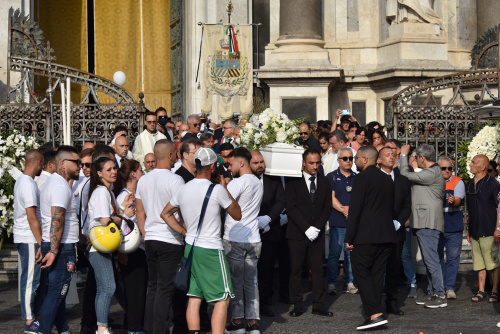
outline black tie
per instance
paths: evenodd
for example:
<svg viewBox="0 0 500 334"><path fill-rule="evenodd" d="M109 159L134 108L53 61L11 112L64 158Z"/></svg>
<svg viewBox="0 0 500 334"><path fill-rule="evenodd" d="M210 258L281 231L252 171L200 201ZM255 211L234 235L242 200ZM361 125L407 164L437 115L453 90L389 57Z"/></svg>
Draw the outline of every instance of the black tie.
<svg viewBox="0 0 500 334"><path fill-rule="evenodd" d="M310 186L310 197L312 202L314 202L316 189L315 180L315 176L311 176L309 179L311 183Z"/></svg>
<svg viewBox="0 0 500 334"><path fill-rule="evenodd" d="M125 160L125 158L121 158L120 161L120 163L123 163Z"/></svg>

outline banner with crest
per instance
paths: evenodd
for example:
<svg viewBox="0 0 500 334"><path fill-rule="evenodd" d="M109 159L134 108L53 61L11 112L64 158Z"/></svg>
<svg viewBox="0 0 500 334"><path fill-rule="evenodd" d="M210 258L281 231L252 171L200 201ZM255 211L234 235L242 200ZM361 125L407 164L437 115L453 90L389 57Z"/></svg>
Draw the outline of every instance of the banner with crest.
<svg viewBox="0 0 500 334"><path fill-rule="evenodd" d="M215 111L219 118L224 119L233 118L233 112L239 112L243 118L251 116L253 106L252 45L252 25L205 25L205 30L203 38L202 62L203 66L203 81L202 112L206 114L214 114L213 105L213 95L217 96L219 109Z"/></svg>

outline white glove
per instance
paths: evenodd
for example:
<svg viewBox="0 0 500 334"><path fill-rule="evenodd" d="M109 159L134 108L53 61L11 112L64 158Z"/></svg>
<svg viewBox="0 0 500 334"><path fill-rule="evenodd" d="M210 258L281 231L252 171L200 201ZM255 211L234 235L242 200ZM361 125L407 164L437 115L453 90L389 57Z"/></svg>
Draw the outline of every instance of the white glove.
<svg viewBox="0 0 500 334"><path fill-rule="evenodd" d="M267 225L263 228L263 233L265 233L269 231L270 231L270 227L269 224Z"/></svg>
<svg viewBox="0 0 500 334"><path fill-rule="evenodd" d="M280 225L282 226L288 223L288 218L286 214L280 214Z"/></svg>
<svg viewBox="0 0 500 334"><path fill-rule="evenodd" d="M318 237L320 230L312 226L305 231L305 233L306 235L311 242L315 240Z"/></svg>
<svg viewBox="0 0 500 334"><path fill-rule="evenodd" d="M401 225L397 220L393 220L394 226L396 231L398 231L400 229Z"/></svg>
<svg viewBox="0 0 500 334"><path fill-rule="evenodd" d="M259 216L257 217L258 223L258 228L261 229L265 229L265 227L269 225L271 220L269 216L265 215L267 216Z"/></svg>

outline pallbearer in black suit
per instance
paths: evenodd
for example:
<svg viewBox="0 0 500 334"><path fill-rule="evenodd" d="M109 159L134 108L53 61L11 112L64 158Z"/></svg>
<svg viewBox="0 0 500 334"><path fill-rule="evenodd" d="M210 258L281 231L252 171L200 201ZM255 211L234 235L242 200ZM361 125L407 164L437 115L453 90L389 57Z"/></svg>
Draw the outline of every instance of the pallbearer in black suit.
<svg viewBox="0 0 500 334"><path fill-rule="evenodd" d="M320 153L313 150L306 150L303 155L303 178L290 178L286 183L286 209L288 217L288 224L286 236L288 240L290 256L290 299L295 308L289 313L293 318L304 314L303 297L301 291L302 266L306 257L308 258L312 275L312 291L313 303L312 314L324 316L333 316L333 313L324 309L323 298L325 293L323 271L323 263L325 248L324 229L332 208L332 190L327 177L317 174L321 161Z"/></svg>
<svg viewBox="0 0 500 334"><path fill-rule="evenodd" d="M384 147L379 152L378 162L380 166L381 171L389 175L394 182L395 190L394 210L397 218L396 228L399 223L397 231L397 241L396 246L389 257L387 264L385 281L386 301L386 309L387 313L391 313L397 315L404 315L404 311L400 310L398 301L396 297L400 281L401 267L401 257L403 246L406 236L405 222L408 220L411 212L411 183L406 177L394 171L394 164L396 155L394 151L391 147Z"/></svg>
<svg viewBox="0 0 500 334"><path fill-rule="evenodd" d="M358 150L355 160L359 173L354 180L351 195L345 239L346 247L351 252L351 263L353 274L357 283L362 302L366 320L363 324L357 327L358 330L375 327L388 323L382 314L381 304L384 275L386 268L387 260L393 249L397 239L394 221L394 203L395 191L394 183L390 177L375 167L378 156L377 150L371 146L365 146Z"/></svg>
<svg viewBox="0 0 500 334"><path fill-rule="evenodd" d="M280 285L279 289L280 299L289 299L289 260L288 245L285 238L286 226L282 227L280 223L280 215L285 207L285 194L281 177L264 175L265 167L265 163L262 154L258 151L252 151L252 158L250 164L252 172L260 179L263 184L263 197L258 218L262 244L261 255L258 262L258 281L260 300L260 316L274 317L275 314L271 307L272 303L273 289L274 264L278 258L279 263L279 271Z"/></svg>

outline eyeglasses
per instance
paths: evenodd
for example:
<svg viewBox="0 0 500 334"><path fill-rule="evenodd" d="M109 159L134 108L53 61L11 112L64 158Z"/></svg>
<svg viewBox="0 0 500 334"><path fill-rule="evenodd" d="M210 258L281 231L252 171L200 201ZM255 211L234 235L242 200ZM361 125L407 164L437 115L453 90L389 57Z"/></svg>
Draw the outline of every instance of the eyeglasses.
<svg viewBox="0 0 500 334"><path fill-rule="evenodd" d="M201 123L194 123L193 126L195 127L199 127L200 126L201 128Z"/></svg>
<svg viewBox="0 0 500 334"><path fill-rule="evenodd" d="M69 161L73 162L79 166L83 165L82 164L81 160L79 159L63 159L63 161Z"/></svg>
<svg viewBox="0 0 500 334"><path fill-rule="evenodd" d="M82 166L88 168L90 168L92 165L92 163L81 163Z"/></svg>
<svg viewBox="0 0 500 334"><path fill-rule="evenodd" d="M451 172L452 170L453 172L453 167L441 167L442 172L443 171L446 171L447 170Z"/></svg>
<svg viewBox="0 0 500 334"><path fill-rule="evenodd" d="M300 135L307 135L310 133L308 132L300 132Z"/></svg>
<svg viewBox="0 0 500 334"><path fill-rule="evenodd" d="M340 157L337 159L342 160L345 162L349 161L348 160L352 162L352 161L355 159L351 156L347 157Z"/></svg>

